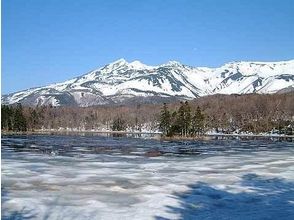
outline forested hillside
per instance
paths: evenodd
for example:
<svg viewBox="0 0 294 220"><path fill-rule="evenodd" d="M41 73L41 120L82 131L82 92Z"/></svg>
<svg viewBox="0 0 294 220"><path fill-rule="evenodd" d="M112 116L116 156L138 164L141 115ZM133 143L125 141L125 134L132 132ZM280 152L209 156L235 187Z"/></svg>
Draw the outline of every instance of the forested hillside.
<svg viewBox="0 0 294 220"><path fill-rule="evenodd" d="M167 135L179 135L188 136L201 134L205 132L222 132L226 133L239 132L249 132L258 133L275 131L275 132L291 134L294 123L294 93L286 93L284 94L261 95L259 94L237 95L215 95L198 98L188 102L178 102L163 104L140 104L113 106L81 107L59 107L47 106L33 107L21 106L20 104L8 106L2 105L1 110L1 127L2 131L31 131L52 129L57 130L97 130L101 131L112 130L143 131L161 131Z"/></svg>

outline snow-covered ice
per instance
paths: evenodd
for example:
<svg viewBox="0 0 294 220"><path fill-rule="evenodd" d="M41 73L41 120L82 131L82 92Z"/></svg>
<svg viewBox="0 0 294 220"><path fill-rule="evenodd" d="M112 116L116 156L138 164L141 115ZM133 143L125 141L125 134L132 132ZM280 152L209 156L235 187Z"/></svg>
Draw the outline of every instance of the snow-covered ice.
<svg viewBox="0 0 294 220"><path fill-rule="evenodd" d="M281 142L269 140L226 140L170 142L162 142L148 139L124 138L116 138L96 136L29 136L2 136L2 218L13 219L164 219L294 219L294 145L290 142Z"/></svg>

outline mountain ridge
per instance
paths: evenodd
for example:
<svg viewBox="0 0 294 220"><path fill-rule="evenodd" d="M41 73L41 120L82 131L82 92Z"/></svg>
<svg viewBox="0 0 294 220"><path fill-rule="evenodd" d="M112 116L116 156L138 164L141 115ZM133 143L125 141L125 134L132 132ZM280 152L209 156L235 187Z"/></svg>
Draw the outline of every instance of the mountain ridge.
<svg viewBox="0 0 294 220"><path fill-rule="evenodd" d="M202 96L216 94L236 94L259 93L275 93L281 90L291 90L294 86L294 60L273 62L236 61L227 63L220 67L213 68L205 67L194 67L186 65L176 61L170 61L164 64L153 66L149 66L137 60L129 63L123 58L120 59L82 75L60 83L56 83L45 86L32 88L8 94L1 97L2 104L14 104L19 102L25 105L36 106L36 105L71 106L85 106L122 103L137 97L148 98L149 101L151 97L174 98L181 100L187 100L196 98Z"/></svg>

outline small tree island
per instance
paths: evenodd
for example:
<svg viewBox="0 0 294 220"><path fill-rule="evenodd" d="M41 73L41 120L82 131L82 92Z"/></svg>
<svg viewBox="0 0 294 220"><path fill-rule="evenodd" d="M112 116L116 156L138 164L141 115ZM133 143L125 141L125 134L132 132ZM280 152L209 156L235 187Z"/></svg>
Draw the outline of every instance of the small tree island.
<svg viewBox="0 0 294 220"><path fill-rule="evenodd" d="M162 131L164 136L171 137L177 135L184 137L199 135L203 135L205 130L205 114L201 110L199 106L197 106L196 111L192 112L191 108L188 102L189 101L185 101L180 103L180 107L176 110L172 112L170 112L166 103L164 103L160 115L160 120L159 127Z"/></svg>

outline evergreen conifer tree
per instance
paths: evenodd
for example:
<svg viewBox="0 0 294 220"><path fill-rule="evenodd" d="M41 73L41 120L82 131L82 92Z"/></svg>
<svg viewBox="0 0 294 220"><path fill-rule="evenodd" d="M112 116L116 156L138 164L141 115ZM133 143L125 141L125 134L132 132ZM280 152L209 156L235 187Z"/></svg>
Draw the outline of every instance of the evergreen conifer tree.
<svg viewBox="0 0 294 220"><path fill-rule="evenodd" d="M182 136L184 135L185 127L185 106L183 102L181 102L181 105L178 110L177 115L177 122L176 122L179 129L179 131Z"/></svg>
<svg viewBox="0 0 294 220"><path fill-rule="evenodd" d="M117 116L114 120L112 126L112 130L115 131L122 131L126 129L126 121L121 117L123 116Z"/></svg>
<svg viewBox="0 0 294 220"><path fill-rule="evenodd" d="M188 102L186 101L184 105L184 135L186 136L188 135L190 131L191 121L191 109Z"/></svg>
<svg viewBox="0 0 294 220"><path fill-rule="evenodd" d="M159 127L163 132L164 135L168 135L170 131L171 123L171 116L166 103L164 103L164 104L161 111L160 116L160 122Z"/></svg>
<svg viewBox="0 0 294 220"><path fill-rule="evenodd" d="M36 110L34 108L31 113L31 116L30 116L32 124L32 129L38 128L39 120L39 116Z"/></svg>
<svg viewBox="0 0 294 220"><path fill-rule="evenodd" d="M8 124L10 119L9 112L10 110L8 106L4 105L2 105L1 108L1 130L9 130L9 128Z"/></svg>
<svg viewBox="0 0 294 220"><path fill-rule="evenodd" d="M194 115L192 119L192 132L193 134L197 134L198 135L203 133L204 131L204 119L205 119L204 115L201 111L200 107L198 106Z"/></svg>
<svg viewBox="0 0 294 220"><path fill-rule="evenodd" d="M22 106L19 102L14 110L13 115L13 130L16 131L26 131L27 129L26 119L25 118L22 111L24 110L22 110Z"/></svg>

